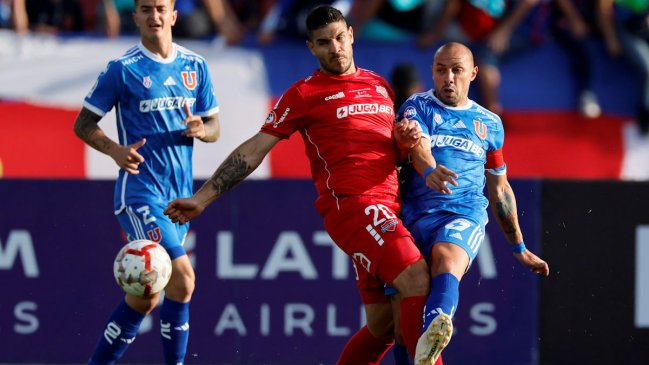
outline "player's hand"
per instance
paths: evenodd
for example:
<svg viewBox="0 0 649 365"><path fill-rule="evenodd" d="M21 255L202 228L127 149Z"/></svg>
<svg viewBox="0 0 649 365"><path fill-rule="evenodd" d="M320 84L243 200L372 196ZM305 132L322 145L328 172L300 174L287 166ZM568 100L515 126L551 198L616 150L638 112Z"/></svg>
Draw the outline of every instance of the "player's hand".
<svg viewBox="0 0 649 365"><path fill-rule="evenodd" d="M139 141L127 146L121 146L113 151L110 155L114 160L119 167L123 169L130 174L139 174L138 168L140 163L144 162L144 158L136 151L146 143L146 139L144 138Z"/></svg>
<svg viewBox="0 0 649 365"><path fill-rule="evenodd" d="M421 136L421 128L418 122L409 120L405 118L396 123L393 128L393 133L398 150L408 151L418 144L420 140Z"/></svg>
<svg viewBox="0 0 649 365"><path fill-rule="evenodd" d="M204 124L201 117L193 115L191 111L190 107L188 103L183 106L187 116L182 122L186 125L186 129L180 134L187 137L200 139L204 138L206 134Z"/></svg>
<svg viewBox="0 0 649 365"><path fill-rule="evenodd" d="M448 186L449 183L454 186L458 186L457 180L458 176L455 172L440 164L438 164L433 172L429 173L425 178L426 185L430 188L435 190L443 194L452 194L451 190Z"/></svg>
<svg viewBox="0 0 649 365"><path fill-rule="evenodd" d="M166 215L175 223L179 222L180 224L184 224L195 218L202 213L206 206L201 205L196 199L192 197L193 198L179 198L174 200L170 202L164 211L165 216Z"/></svg>
<svg viewBox="0 0 649 365"><path fill-rule="evenodd" d="M519 254L514 254L518 261L525 266L529 268L533 273L545 276L549 276L549 267L547 263L543 260L527 249Z"/></svg>

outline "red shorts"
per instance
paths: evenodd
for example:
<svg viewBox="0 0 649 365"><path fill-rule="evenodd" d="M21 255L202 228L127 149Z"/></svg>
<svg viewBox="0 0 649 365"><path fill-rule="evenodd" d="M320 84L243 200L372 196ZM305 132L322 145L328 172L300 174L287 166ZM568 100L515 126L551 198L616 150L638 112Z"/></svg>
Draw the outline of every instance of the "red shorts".
<svg viewBox="0 0 649 365"><path fill-rule="evenodd" d="M357 284L364 304L383 303L390 302L384 293L384 283L392 284L393 280L408 266L423 258L415 244L414 240L399 218L400 204L394 197L354 196L336 199L327 197L320 197L316 202L316 208L324 218L324 225L330 236L337 245L352 258L356 272Z"/></svg>

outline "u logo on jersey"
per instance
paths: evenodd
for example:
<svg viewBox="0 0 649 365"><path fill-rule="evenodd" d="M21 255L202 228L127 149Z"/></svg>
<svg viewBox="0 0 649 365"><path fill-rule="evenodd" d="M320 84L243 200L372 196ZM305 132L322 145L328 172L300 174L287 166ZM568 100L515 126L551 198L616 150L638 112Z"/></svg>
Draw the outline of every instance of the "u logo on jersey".
<svg viewBox="0 0 649 365"><path fill-rule="evenodd" d="M181 74L184 86L188 89L190 90L194 90L197 86L197 82L196 71L182 71Z"/></svg>
<svg viewBox="0 0 649 365"><path fill-rule="evenodd" d="M476 132L479 137L484 140L487 136L487 128L486 124L476 120L473 120L474 125L475 129Z"/></svg>

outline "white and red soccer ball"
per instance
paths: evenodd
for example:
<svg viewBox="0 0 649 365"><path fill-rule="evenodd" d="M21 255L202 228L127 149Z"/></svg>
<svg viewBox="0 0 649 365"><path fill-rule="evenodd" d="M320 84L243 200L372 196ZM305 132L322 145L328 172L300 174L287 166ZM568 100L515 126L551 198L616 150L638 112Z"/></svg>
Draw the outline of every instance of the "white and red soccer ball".
<svg viewBox="0 0 649 365"><path fill-rule="evenodd" d="M114 276L118 284L125 292L136 296L145 297L155 294L163 290L169 281L172 271L172 266L170 257L164 248L153 241L145 240L136 240L128 243L120 250L115 259L113 267Z"/></svg>

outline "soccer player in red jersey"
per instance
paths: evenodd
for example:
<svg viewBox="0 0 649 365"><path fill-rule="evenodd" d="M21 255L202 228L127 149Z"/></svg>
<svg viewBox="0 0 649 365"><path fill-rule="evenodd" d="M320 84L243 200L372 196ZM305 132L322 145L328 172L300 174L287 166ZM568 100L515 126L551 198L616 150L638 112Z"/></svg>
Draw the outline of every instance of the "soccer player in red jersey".
<svg viewBox="0 0 649 365"><path fill-rule="evenodd" d="M366 312L367 324L349 340L338 361L338 365L379 364L384 354L393 344L393 323L389 298L384 295L384 282L393 285L402 295L400 320L401 332L412 358L421 331L423 307L430 285L427 265L398 216L401 208L396 170L397 156L393 136L394 116L392 92L386 80L373 72L356 67L353 58L353 31L339 10L328 6L319 6L310 13L306 21L308 33L307 48L319 61L319 68L310 76L295 83L286 90L269 115L259 132L236 148L218 168L214 174L192 197L177 199L170 202L165 212L174 222L184 223L196 217L211 203L248 176L279 141L299 131L304 140L313 178L318 195L315 205L324 220L324 226L337 245L352 258L357 274L357 284ZM417 140L417 132L412 137Z"/></svg>

